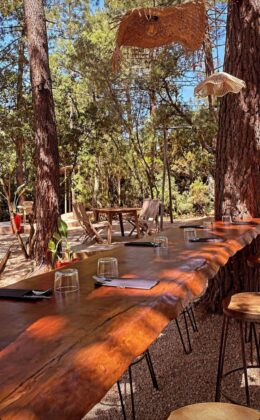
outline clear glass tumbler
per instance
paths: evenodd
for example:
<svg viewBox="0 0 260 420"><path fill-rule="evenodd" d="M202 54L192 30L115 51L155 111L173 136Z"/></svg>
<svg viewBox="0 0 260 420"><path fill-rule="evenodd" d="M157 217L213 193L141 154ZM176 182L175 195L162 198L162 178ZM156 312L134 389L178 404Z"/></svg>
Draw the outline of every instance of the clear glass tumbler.
<svg viewBox="0 0 260 420"><path fill-rule="evenodd" d="M157 235L159 236L155 236L154 241L154 243L155 247L166 248L168 247L168 239L167 237L162 235Z"/></svg>
<svg viewBox="0 0 260 420"><path fill-rule="evenodd" d="M79 283L78 270L76 269L66 269L59 271L55 272L54 289L55 292L60 293L68 293L75 292L79 290Z"/></svg>
<svg viewBox="0 0 260 420"><path fill-rule="evenodd" d="M225 224L230 224L232 223L232 219L230 215L223 215L222 218L222 222Z"/></svg>
<svg viewBox="0 0 260 420"><path fill-rule="evenodd" d="M184 238L185 242L189 242L190 239L192 239L196 238L196 229L192 228L185 228L184 231Z"/></svg>
<svg viewBox="0 0 260 420"><path fill-rule="evenodd" d="M212 222L210 221L204 221L203 224L204 229L208 230L212 230L213 226Z"/></svg>
<svg viewBox="0 0 260 420"><path fill-rule="evenodd" d="M97 273L98 277L112 278L116 278L119 276L118 269L118 262L116 258L112 257L104 257L106 258L102 258L98 259Z"/></svg>

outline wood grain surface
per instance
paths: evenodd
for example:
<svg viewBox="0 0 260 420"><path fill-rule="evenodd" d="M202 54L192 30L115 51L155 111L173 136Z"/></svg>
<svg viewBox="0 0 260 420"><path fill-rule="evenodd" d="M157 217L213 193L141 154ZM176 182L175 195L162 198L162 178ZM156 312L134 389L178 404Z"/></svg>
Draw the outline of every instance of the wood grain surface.
<svg viewBox="0 0 260 420"><path fill-rule="evenodd" d="M260 223L256 226L226 226L219 222L214 225L214 234L224 237L227 241L216 243L184 243L182 228L173 228L164 232L169 238L169 251L148 248L126 247L122 246L101 255L118 257L120 276L159 279L160 283L151 290L120 289L107 287L94 288L92 277L96 272L98 255L92 256L86 260L72 265L79 269L80 285L80 292L64 296L55 296L48 301L28 302L0 300L0 420L12 419L27 420L32 419L73 420L81 419L106 393L136 357L149 347L171 320L176 318L184 305L204 292L209 279L215 275L221 266L225 265L231 256L251 242L260 232ZM53 286L54 271L16 283L13 288L33 288L45 289ZM198 231L199 236L212 235L212 232Z"/></svg>

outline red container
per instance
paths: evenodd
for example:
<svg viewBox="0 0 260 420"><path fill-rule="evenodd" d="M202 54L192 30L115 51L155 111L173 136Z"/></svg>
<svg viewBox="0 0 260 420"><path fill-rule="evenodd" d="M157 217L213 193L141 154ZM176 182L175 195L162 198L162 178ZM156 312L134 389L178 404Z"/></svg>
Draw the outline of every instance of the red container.
<svg viewBox="0 0 260 420"><path fill-rule="evenodd" d="M72 260L68 261L63 260L57 261L55 263L55 269L57 269L65 267L73 263L80 261L79 258L73 258Z"/></svg>
<svg viewBox="0 0 260 420"><path fill-rule="evenodd" d="M15 224L17 229L18 233L20 233L22 229L21 227L22 217L20 214L15 214L14 217Z"/></svg>

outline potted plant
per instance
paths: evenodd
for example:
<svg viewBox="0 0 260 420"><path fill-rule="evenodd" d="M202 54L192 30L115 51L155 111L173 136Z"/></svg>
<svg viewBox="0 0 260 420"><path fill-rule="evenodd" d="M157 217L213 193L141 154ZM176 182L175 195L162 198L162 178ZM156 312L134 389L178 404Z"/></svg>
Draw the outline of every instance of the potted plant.
<svg viewBox="0 0 260 420"><path fill-rule="evenodd" d="M19 186L14 193L14 197L12 206L12 210L14 217L15 224L17 229L18 233L20 233L22 229L21 225L22 219L22 215L18 210L18 205L20 197L25 193L26 189L27 189L26 184L23 184Z"/></svg>
<svg viewBox="0 0 260 420"><path fill-rule="evenodd" d="M73 258L73 252L71 249L68 239L68 227L66 222L59 217L58 220L58 231L53 233L52 237L48 244L48 248L52 255L52 264L53 268L61 268L73 262L79 261L79 258Z"/></svg>

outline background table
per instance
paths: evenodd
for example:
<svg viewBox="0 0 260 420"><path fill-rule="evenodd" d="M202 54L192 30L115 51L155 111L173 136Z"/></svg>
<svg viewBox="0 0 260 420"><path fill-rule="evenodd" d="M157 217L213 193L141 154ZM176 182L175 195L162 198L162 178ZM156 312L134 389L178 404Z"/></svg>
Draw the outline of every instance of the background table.
<svg viewBox="0 0 260 420"><path fill-rule="evenodd" d="M126 208L121 207L117 208L97 208L93 209L96 221L97 221L98 223L100 214L104 214L107 215L108 220L111 225L112 225L114 215L118 215L120 224L121 234L124 237L123 214L132 215L135 221L137 233L137 236L139 239L140 235L140 231L138 221L138 212L142 209L138 208Z"/></svg>
<svg viewBox="0 0 260 420"><path fill-rule="evenodd" d="M217 224L220 228L218 234L226 238L226 242L185 244L183 238L183 230L177 228L166 231L170 241L168 254L161 254L152 248L135 248L120 246L116 250L107 252L107 256L118 257L120 274L127 277L160 278L160 283L150 291L102 287L94 290L92 276L96 271L98 255L73 265L79 269L81 293L73 293L64 297L58 296L48 301L40 301L36 303L0 300L0 420L15 419L23 420L48 419L56 420L79 419L101 399L136 357L149 347L171 320L176 318L186 303L204 292L207 283L229 259L233 255L248 244L260 234L260 226L235 226L230 228ZM15 288L47 288L53 285L54 273L52 272L23 281L11 286Z"/></svg>

